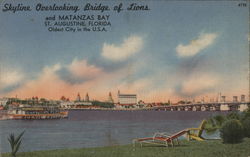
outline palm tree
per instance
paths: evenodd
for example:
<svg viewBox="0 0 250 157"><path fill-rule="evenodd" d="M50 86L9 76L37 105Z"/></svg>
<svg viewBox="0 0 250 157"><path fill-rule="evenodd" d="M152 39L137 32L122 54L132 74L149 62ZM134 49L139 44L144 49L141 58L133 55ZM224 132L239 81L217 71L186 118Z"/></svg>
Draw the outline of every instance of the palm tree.
<svg viewBox="0 0 250 157"><path fill-rule="evenodd" d="M222 124L228 119L223 115L218 115L214 116L208 119L206 124L205 126L205 130L207 134L212 134L216 132L216 131L222 127Z"/></svg>
<svg viewBox="0 0 250 157"><path fill-rule="evenodd" d="M12 133L10 134L8 140L10 144L11 148L11 155L12 157L16 157L16 154L20 147L22 139L20 138L23 136L24 132L24 130L20 135L15 138L15 135Z"/></svg>

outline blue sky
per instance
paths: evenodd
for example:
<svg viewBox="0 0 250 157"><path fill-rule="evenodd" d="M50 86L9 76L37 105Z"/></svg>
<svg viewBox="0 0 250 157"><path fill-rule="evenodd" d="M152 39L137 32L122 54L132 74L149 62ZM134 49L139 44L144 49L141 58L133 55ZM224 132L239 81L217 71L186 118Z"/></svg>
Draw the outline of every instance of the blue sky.
<svg viewBox="0 0 250 157"><path fill-rule="evenodd" d="M111 26L107 32L79 32L75 33L65 32L49 32L44 26L44 20L46 16L64 14L75 14L72 12L39 12L35 11L27 12L18 12L14 14L10 12L2 12L2 5L0 16L1 25L0 30L0 60L1 64L0 79L0 96L12 96L29 97L37 95L43 97L58 99L62 94L73 99L79 91L83 96L88 91L93 99L106 99L109 91L115 95L118 89L127 93L137 93L139 98L148 101L165 101L169 99L199 99L206 96L215 98L219 91L230 98L233 95L248 94L248 62L249 58L248 43L248 7L238 7L238 2L234 1L205 1L143 1L137 4L147 4L151 11L124 11L117 13L112 11L101 13L79 11L76 14L110 15ZM8 3L16 4L21 3L33 6L38 3L49 4L49 1L6 1L1 4ZM90 1L105 4L112 6L120 3L115 1ZM82 6L88 2L73 1L69 4ZM58 4L69 3L65 1L52 1ZM123 2L124 7L133 1Z"/></svg>

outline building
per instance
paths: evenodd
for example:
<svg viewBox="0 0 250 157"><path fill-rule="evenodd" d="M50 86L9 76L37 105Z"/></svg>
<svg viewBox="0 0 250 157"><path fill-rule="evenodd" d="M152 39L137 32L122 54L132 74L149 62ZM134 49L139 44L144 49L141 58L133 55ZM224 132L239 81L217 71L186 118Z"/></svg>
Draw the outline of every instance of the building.
<svg viewBox="0 0 250 157"><path fill-rule="evenodd" d="M81 101L81 97L79 93L78 94L76 98L76 101L79 101L77 102Z"/></svg>
<svg viewBox="0 0 250 157"><path fill-rule="evenodd" d="M111 92L109 92L108 101L108 102L113 103L114 102L112 96Z"/></svg>
<svg viewBox="0 0 250 157"><path fill-rule="evenodd" d="M85 97L85 101L88 102L89 102L89 97L88 92Z"/></svg>
<svg viewBox="0 0 250 157"><path fill-rule="evenodd" d="M121 105L136 105L137 103L137 95L135 94L121 94L119 90L118 93L118 103Z"/></svg>

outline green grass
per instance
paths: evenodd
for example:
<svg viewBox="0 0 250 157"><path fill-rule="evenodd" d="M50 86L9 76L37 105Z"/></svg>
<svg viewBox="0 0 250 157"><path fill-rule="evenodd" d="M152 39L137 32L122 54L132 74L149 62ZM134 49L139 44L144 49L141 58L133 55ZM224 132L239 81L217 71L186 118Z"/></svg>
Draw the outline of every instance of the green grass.
<svg viewBox="0 0 250 157"><path fill-rule="evenodd" d="M200 142L194 141L189 142L187 141L181 141L181 145L176 147L167 147L147 146L141 148L138 144L135 148L131 145L117 146L104 147L96 148L69 149L42 151L26 152L18 153L16 157L246 157L250 156L250 138L245 138L243 142L238 144L222 144L221 140L209 140ZM2 154L3 157L8 157L11 155L7 153L8 154Z"/></svg>

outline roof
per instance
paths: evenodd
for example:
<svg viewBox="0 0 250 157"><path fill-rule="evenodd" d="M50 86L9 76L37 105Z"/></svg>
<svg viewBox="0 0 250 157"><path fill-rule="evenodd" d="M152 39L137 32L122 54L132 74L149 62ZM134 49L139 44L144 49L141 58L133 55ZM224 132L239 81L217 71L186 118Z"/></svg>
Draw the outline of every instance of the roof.
<svg viewBox="0 0 250 157"><path fill-rule="evenodd" d="M136 97L138 95L134 94L119 94L118 97Z"/></svg>

